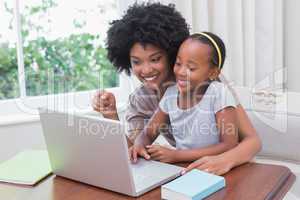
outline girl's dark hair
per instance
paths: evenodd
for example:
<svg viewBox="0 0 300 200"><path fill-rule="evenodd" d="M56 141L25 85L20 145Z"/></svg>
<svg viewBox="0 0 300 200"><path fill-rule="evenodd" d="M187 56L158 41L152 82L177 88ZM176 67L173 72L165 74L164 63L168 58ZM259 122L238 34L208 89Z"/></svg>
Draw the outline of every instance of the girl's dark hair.
<svg viewBox="0 0 300 200"><path fill-rule="evenodd" d="M202 43L206 44L210 46L212 52L211 57L211 62L212 66L219 66L219 58L218 53L213 43L204 35L198 34L200 33L196 33L189 36L189 38L198 40ZM220 70L223 67L226 55L226 50L225 45L221 38L218 36L210 32L202 32L208 35L215 41L219 48L221 53L221 61Z"/></svg>
<svg viewBox="0 0 300 200"><path fill-rule="evenodd" d="M173 67L175 62L177 53L180 45L189 35L189 28L185 20L179 12L175 10L175 6L173 4L165 5L158 3L145 3L139 4L135 3L129 8L121 19L111 22L107 35L106 47L108 52L108 58L118 70L120 72L124 70L127 74L130 74L131 65L129 55L130 50L135 43L140 43L143 45L152 44L166 51L169 63Z"/></svg>

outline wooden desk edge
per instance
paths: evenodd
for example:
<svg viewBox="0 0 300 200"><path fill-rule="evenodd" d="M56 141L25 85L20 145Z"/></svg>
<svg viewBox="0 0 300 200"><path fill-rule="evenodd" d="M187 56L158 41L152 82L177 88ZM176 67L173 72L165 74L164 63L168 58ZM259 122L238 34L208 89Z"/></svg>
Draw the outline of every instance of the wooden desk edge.
<svg viewBox="0 0 300 200"><path fill-rule="evenodd" d="M296 177L294 173L290 172L290 174L285 182L282 187L278 190L276 194L274 195L273 200L282 200L291 188L295 181L296 181Z"/></svg>

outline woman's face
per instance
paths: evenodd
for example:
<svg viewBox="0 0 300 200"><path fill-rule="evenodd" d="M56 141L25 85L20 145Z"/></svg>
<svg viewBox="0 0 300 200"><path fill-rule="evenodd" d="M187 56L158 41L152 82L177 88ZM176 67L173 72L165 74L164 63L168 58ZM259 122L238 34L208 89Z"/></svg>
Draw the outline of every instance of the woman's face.
<svg viewBox="0 0 300 200"><path fill-rule="evenodd" d="M151 44L143 45L139 43L135 43L130 51L130 60L133 72L138 78L145 86L155 90L161 90L162 84L169 80L172 75L172 71L170 68L168 61L167 53L163 50Z"/></svg>

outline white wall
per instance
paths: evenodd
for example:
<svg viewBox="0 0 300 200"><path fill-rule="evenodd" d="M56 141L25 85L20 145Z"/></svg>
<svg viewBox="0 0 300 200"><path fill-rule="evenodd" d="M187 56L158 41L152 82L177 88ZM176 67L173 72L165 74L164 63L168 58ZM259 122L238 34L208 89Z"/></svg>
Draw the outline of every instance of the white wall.
<svg viewBox="0 0 300 200"><path fill-rule="evenodd" d="M284 31L285 37L284 45L285 55L285 65L287 68L287 86L289 91L300 92L300 83L299 79L300 75L300 19L300 11L299 13L300 5L300 0L285 0L285 6L284 10L285 16L285 33Z"/></svg>

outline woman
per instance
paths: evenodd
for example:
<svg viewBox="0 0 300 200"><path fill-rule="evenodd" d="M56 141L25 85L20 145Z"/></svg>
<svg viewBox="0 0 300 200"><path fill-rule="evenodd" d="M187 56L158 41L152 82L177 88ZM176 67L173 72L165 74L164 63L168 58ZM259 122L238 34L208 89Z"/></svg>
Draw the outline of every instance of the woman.
<svg viewBox="0 0 300 200"><path fill-rule="evenodd" d="M132 93L129 98L129 104L126 117L129 127L128 131L129 135L129 143L134 141L158 107L158 104L168 86L174 84L173 68L179 46L189 35L188 27L183 17L175 9L172 5L166 6L159 3L147 4L135 4L127 10L126 14L119 20L113 21L107 35L107 42L108 58L119 71L126 71L129 75L132 69L133 74L144 84ZM253 157L261 148L261 143L242 106L239 104L236 110L239 121L238 122L239 133L241 140L238 146L233 149L219 155L203 157L191 164L186 170L196 168L220 175L226 173L232 168L246 162L250 161ZM112 93L102 91L97 93L93 100L93 109L102 113L104 117L118 120L115 97ZM171 149L163 146L155 145L157 153L161 155L159 161L164 161L163 157L169 153ZM173 147L175 142L167 127L162 134Z"/></svg>

